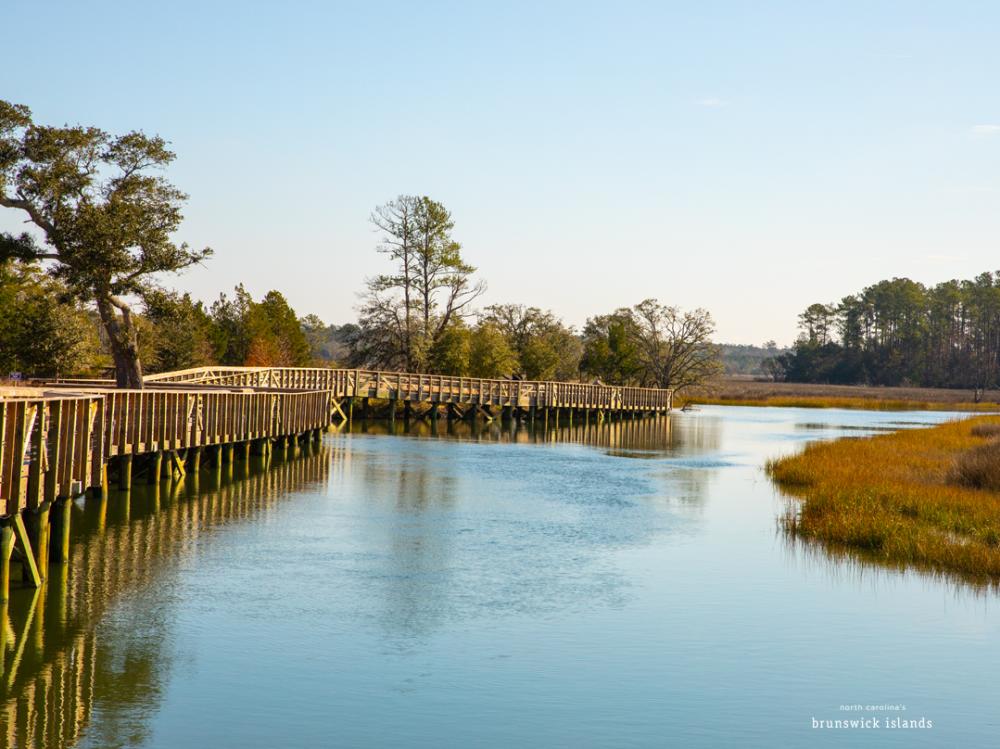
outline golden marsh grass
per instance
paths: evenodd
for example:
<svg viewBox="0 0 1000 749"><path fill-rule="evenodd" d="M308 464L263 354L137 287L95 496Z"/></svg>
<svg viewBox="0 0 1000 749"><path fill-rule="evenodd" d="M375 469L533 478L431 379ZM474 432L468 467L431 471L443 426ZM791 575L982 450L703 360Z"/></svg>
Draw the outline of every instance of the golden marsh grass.
<svg viewBox="0 0 1000 749"><path fill-rule="evenodd" d="M966 411L971 412L1000 412L1000 391L988 390L979 394L981 402L975 402L975 394L970 390L906 387L877 387L873 386L775 382L766 382L732 376L715 378L702 385L686 390L675 398L676 406L682 406L686 403L712 405L794 407L805 408L837 408L893 411L916 410Z"/></svg>
<svg viewBox="0 0 1000 749"><path fill-rule="evenodd" d="M929 428L906 430L889 434L809 444L802 453L767 463L768 474L786 491L804 501L789 510L781 523L792 536L821 541L839 550L850 550L868 559L899 568L913 567L958 575L967 580L994 583L1000 582L1000 482L1000 459L1000 442L994 434L1000 427L1000 417L978 417Z"/></svg>

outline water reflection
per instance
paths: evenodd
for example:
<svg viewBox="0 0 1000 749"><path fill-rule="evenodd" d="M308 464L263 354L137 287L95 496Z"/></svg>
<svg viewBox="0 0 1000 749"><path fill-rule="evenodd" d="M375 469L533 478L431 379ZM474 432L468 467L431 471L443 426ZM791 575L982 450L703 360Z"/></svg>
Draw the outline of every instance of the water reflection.
<svg viewBox="0 0 1000 749"><path fill-rule="evenodd" d="M212 473L171 484L134 488L131 493L114 493L106 499L90 499L73 507L71 558L68 564L51 564L49 580L38 590L13 590L10 602L0 607L0 749L74 746L86 730L92 743L103 747L142 744L148 733L144 720L154 712L131 708L159 703L171 666L170 644L174 602L169 595L169 578L183 566L193 566L199 539L220 524L252 520L268 513L292 490L327 479L330 463L326 448L312 447L304 455L286 462L274 461L268 471L261 465L236 464L234 480ZM131 599L157 593L165 590L154 608L130 609ZM101 635L107 620L117 619L113 637Z"/></svg>
<svg viewBox="0 0 1000 749"><path fill-rule="evenodd" d="M179 491L152 491L76 507L72 567L53 566L54 576L40 594L21 589L1 618L0 746L333 746L552 745L713 747L757 736L767 746L835 745L808 728L808 716L863 691L933 709L966 731L947 735L952 746L989 745L990 677L1000 663L995 612L972 606L941 606L934 580L891 574L875 593L825 554L792 557L775 534L776 499L759 466L812 440L843 436L842 426L878 427L900 416L824 413L819 429L815 412L775 409L710 409L651 421L562 426L559 430L500 424L396 423L401 438L383 439L387 424L358 425L327 437L321 453L231 482L208 471ZM912 735L882 741L909 747Z"/></svg>
<svg viewBox="0 0 1000 749"><path fill-rule="evenodd" d="M384 422L356 422L344 430L351 433L381 435L391 434L402 436L511 444L546 444L575 443L600 448L608 455L635 458L657 458L672 454L704 452L718 448L721 435L720 420L711 418L678 418L667 415L649 418L597 422L577 420L573 425L544 426L540 421L534 425L524 422L495 420L491 422L442 421L437 423L426 420L397 421L394 425Z"/></svg>
<svg viewBox="0 0 1000 749"><path fill-rule="evenodd" d="M360 552L330 574L344 580L359 574L355 596L363 618L376 620L395 648L406 650L449 625L484 617L547 616L559 611L622 607L631 594L627 575L606 560L613 551L645 547L653 539L697 534L712 473L704 469L725 464L705 457L718 450L722 430L718 419L681 417L577 424L556 428L513 423L420 422L358 423L334 439L333 461L338 477L331 491L334 502L352 508L340 523L354 531L342 544ZM388 433L408 439L381 440ZM643 460L608 460L609 455Z"/></svg>

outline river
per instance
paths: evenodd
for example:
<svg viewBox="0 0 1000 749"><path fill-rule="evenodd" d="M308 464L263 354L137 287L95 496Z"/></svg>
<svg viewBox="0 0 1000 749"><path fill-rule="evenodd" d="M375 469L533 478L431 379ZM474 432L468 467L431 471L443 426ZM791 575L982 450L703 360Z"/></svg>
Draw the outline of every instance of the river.
<svg viewBox="0 0 1000 749"><path fill-rule="evenodd" d="M995 593L924 574L876 568L787 538L776 519L791 505L762 473L763 462L809 442L938 422L954 414L707 407L652 420L539 431L419 425L390 437L380 425L329 434L310 453L268 469L240 465L231 481L208 477L75 504L72 557L39 591L15 590L0 622L0 747L443 747L990 746L1000 723L995 677L1000 665L1000 614ZM876 717L880 725L854 729L814 728L815 721ZM925 720L924 727L889 728L892 719Z"/></svg>

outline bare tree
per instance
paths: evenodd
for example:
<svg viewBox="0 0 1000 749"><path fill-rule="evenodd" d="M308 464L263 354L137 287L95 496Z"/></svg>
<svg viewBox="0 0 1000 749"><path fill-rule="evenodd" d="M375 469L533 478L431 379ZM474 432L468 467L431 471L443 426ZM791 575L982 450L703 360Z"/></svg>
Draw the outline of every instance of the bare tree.
<svg viewBox="0 0 1000 749"><path fill-rule="evenodd" d="M394 273L376 276L368 281L368 297L362 309L364 316L376 317L383 323L391 324L393 338L397 338L405 359L403 366L408 369L413 369L413 343L415 338L413 321L414 303L417 292L416 215L420 199L414 196L400 195L395 199L375 208L369 220L382 235L377 250L386 255L395 263ZM401 300L395 296L401 293Z"/></svg>
<svg viewBox="0 0 1000 749"><path fill-rule="evenodd" d="M461 258L461 245L450 236L455 222L443 205L425 196L407 196L403 195L374 210L371 220L382 235L378 249L396 263L393 272L369 279L367 295L361 307L361 326L355 360L366 350L373 361L383 366L395 365L412 371L426 369L429 356L450 324L468 316L470 304L485 291L485 284L472 278L475 268Z"/></svg>
<svg viewBox="0 0 1000 749"><path fill-rule="evenodd" d="M647 299L635 306L631 311L635 324L633 330L638 358L648 384L678 390L693 386L720 372L722 368L717 347L710 341L715 328L711 315L703 308L684 313L677 307L662 305L655 299Z"/></svg>

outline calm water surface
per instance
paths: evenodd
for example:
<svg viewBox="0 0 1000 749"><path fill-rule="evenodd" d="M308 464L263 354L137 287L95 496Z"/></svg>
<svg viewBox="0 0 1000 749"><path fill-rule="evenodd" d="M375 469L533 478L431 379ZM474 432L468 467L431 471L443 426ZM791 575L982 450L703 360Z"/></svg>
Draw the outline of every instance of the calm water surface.
<svg viewBox="0 0 1000 749"><path fill-rule="evenodd" d="M264 472L239 466L232 482L211 479L78 504L74 512L74 551L69 569L58 565L43 591L17 590L0 624L0 746L158 747L457 746L514 747L996 746L999 725L1000 615L996 595L939 579L860 565L787 540L775 520L787 507L760 469L765 459L799 449L808 441L937 422L945 414L773 409L707 408L654 421L536 433L489 430L432 435L426 425L404 436L358 431L327 435L321 448ZM906 711L866 715L932 720L933 729L813 730L811 720L857 718L838 708L853 705L905 705Z"/></svg>

